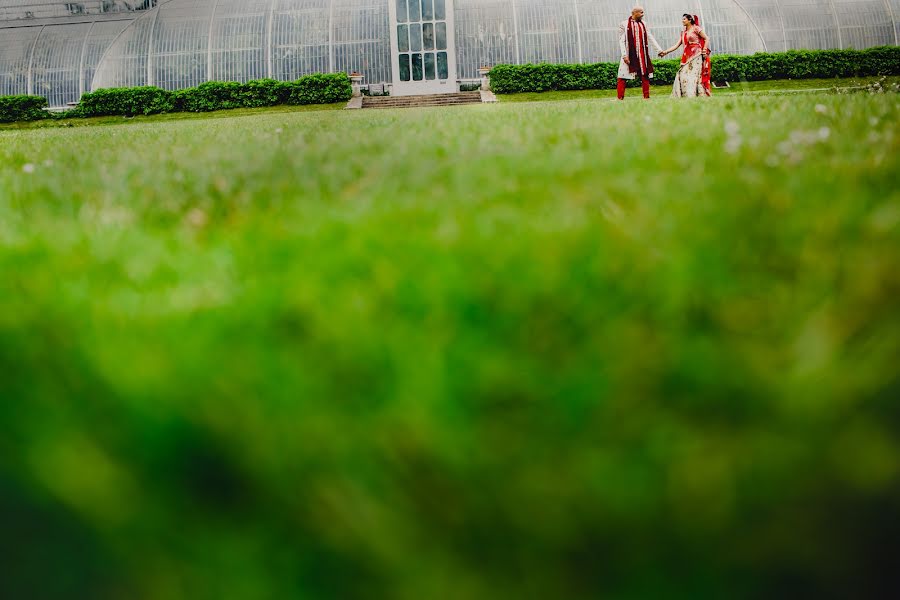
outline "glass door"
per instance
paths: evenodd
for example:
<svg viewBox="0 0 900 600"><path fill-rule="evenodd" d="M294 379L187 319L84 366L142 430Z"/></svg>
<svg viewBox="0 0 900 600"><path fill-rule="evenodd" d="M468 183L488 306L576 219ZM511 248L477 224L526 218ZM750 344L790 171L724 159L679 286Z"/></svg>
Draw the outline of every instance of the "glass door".
<svg viewBox="0 0 900 600"><path fill-rule="evenodd" d="M453 34L453 11L452 0L389 0L392 26L391 38L392 56L393 95L398 96L456 92L456 65Z"/></svg>

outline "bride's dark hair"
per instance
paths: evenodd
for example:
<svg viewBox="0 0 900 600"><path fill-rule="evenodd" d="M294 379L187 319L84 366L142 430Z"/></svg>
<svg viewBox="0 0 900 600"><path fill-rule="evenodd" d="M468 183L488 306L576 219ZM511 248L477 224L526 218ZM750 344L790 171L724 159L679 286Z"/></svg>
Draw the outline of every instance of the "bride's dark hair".
<svg viewBox="0 0 900 600"><path fill-rule="evenodd" d="M694 16L686 13L682 15L684 16L682 17L688 19L691 24L694 25L696 24Z"/></svg>

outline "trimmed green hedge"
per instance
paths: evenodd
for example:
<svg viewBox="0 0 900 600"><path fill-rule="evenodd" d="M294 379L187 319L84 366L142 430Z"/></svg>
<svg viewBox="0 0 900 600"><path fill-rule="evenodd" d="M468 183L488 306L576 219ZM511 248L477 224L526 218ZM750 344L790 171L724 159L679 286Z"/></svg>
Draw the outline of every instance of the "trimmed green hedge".
<svg viewBox="0 0 900 600"><path fill-rule="evenodd" d="M349 101L352 95L352 87L349 77L345 74L333 75L317 74L302 78L292 85L289 98L287 103L295 105L326 104Z"/></svg>
<svg viewBox="0 0 900 600"><path fill-rule="evenodd" d="M83 117L117 115L127 116L156 114L176 111L173 93L156 87L144 86L144 87L100 89L83 95L77 108L64 114L71 117Z"/></svg>
<svg viewBox="0 0 900 600"><path fill-rule="evenodd" d="M18 96L0 96L0 122L32 121L47 118L50 114L45 110L48 105L47 99L40 96L16 95Z"/></svg>
<svg viewBox="0 0 900 600"><path fill-rule="evenodd" d="M207 82L196 87L172 92L179 112L206 112L218 110L224 110L247 107L251 103L256 106L268 106L262 99L258 100L252 93L244 93L244 87L241 83L233 82Z"/></svg>
<svg viewBox="0 0 900 600"><path fill-rule="evenodd" d="M244 84L232 82L212 82L204 83L196 87L177 91L173 93L178 111L189 112L205 112L238 108L254 108L286 104L290 95L290 89L295 84L268 79L248 82Z"/></svg>
<svg viewBox="0 0 900 600"><path fill-rule="evenodd" d="M84 94L77 108L64 112L50 113L46 111L49 102L41 96L12 96L0 97L0 122L29 121L50 118L147 115L176 112L203 112L239 108L254 108L290 104L295 105L328 104L348 101L353 94L349 76L342 74L316 74L303 77L296 81L286 82L269 79L256 80L245 83L227 82L208 82L193 88L171 91L152 86L102 89Z"/></svg>
<svg viewBox="0 0 900 600"><path fill-rule="evenodd" d="M254 108L287 104L292 105L328 104L348 101L352 94L352 87L348 76L344 74L316 74L303 77L293 82L286 82L270 79L255 80L243 84L231 82L211 82L202 84L196 87L174 92L176 111L201 112L239 108Z"/></svg>
<svg viewBox="0 0 900 600"><path fill-rule="evenodd" d="M861 51L856 50L793 51L767 54L760 53L749 56L713 55L713 69L714 79L724 79L730 81L754 81L780 79L822 79L842 77L896 75L900 74L900 46L884 46Z"/></svg>
<svg viewBox="0 0 900 600"><path fill-rule="evenodd" d="M287 104L303 105L335 103L350 100L352 89L348 75L341 74L316 74L303 77L296 81L286 82L269 79L256 80L245 83L229 82L207 82L195 87L171 92L153 87L103 89L83 95L80 105L66 116L86 117L118 115L130 116L141 114L145 115L172 112L205 112L241 108L254 108Z"/></svg>
<svg viewBox="0 0 900 600"><path fill-rule="evenodd" d="M826 78L861 76L900 75L900 46L885 46L860 51L856 50L792 51L777 53L758 53L750 56L712 55L713 80L742 81ZM594 64L554 64L498 65L490 71L491 88L498 93L540 92L562 90L611 89L615 87L618 63L598 63ZM658 60L654 62L655 71L654 84L671 86L679 65L679 60Z"/></svg>

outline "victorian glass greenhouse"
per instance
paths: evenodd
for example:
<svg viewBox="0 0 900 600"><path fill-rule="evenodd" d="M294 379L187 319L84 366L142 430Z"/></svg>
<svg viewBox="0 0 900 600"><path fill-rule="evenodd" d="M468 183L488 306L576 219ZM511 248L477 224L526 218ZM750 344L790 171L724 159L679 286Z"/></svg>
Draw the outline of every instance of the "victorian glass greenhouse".
<svg viewBox="0 0 900 600"><path fill-rule="evenodd" d="M479 66L514 63L610 61L618 58L617 25L627 17L634 0L83 0L77 3L48 0L0 0L0 94L44 94L55 107L76 101L83 92L104 87L155 85L173 90L212 80L244 81L264 77L291 80L310 73L359 71L370 84L387 83L395 93L411 94L455 91L458 82L477 78ZM897 43L900 32L900 0L646 0L647 21L663 45L676 41L682 12L697 13L711 38L714 52L741 54L792 49L863 48Z"/></svg>

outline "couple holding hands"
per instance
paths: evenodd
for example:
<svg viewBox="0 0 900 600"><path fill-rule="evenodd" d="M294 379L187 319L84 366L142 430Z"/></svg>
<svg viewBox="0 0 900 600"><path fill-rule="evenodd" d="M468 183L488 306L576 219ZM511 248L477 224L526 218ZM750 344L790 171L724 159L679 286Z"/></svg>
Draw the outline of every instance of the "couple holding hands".
<svg viewBox="0 0 900 600"><path fill-rule="evenodd" d="M624 100L626 81L640 77L642 84L644 98L650 98L650 80L653 76L653 69L649 49L652 42L660 58L684 46L680 67L675 78L672 97L687 97L710 96L710 51L708 47L709 38L700 26L697 15L684 14L682 20L684 29L677 44L666 50L662 49L643 23L644 11L642 7L636 6L628 20L621 23L619 27L619 42L622 56L618 71L618 99Z"/></svg>

